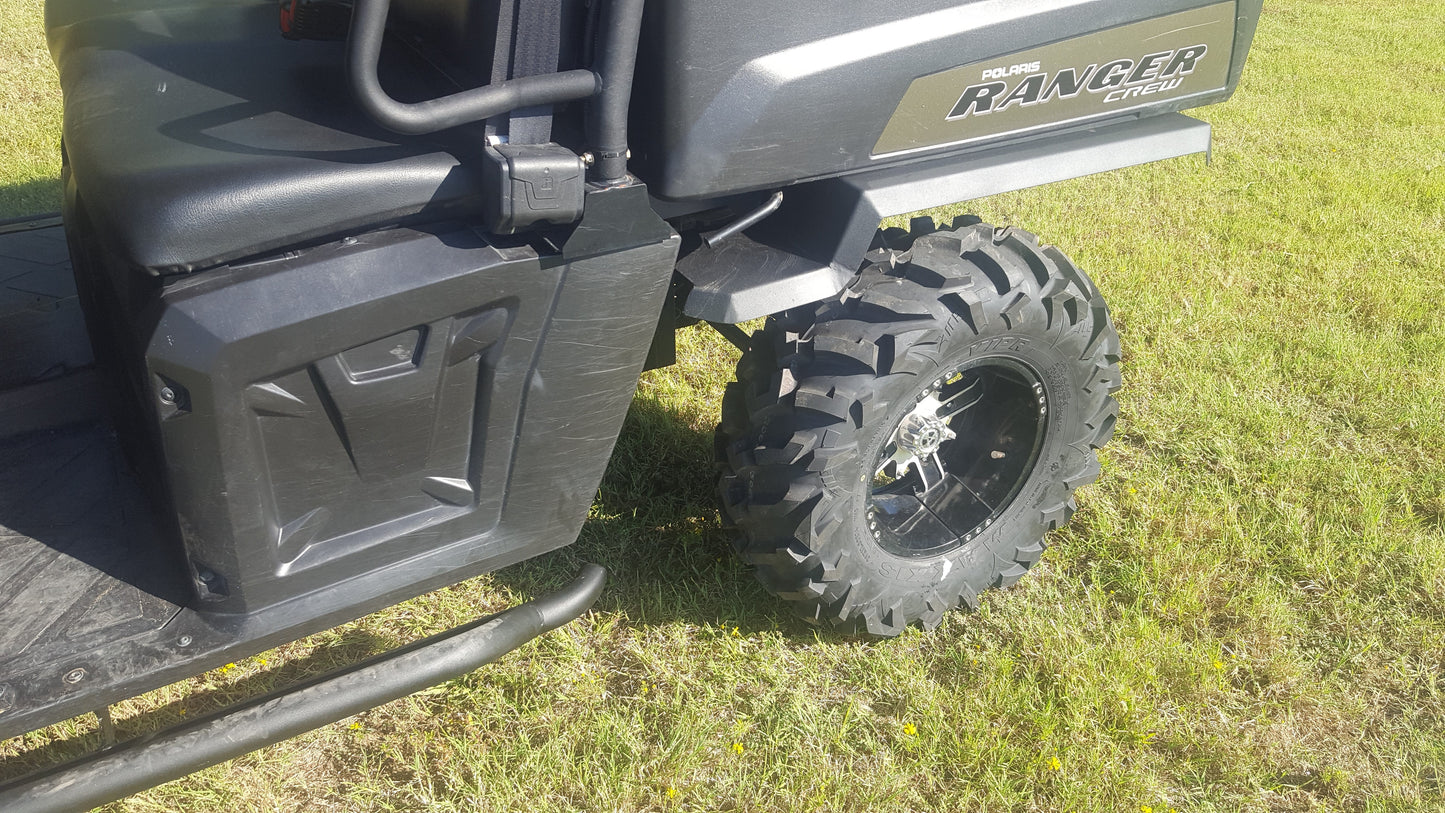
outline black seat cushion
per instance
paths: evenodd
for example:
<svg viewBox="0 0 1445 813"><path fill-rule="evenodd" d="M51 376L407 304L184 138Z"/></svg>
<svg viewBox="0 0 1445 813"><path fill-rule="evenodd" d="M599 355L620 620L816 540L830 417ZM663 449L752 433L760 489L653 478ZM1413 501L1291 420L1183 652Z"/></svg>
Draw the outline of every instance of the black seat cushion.
<svg viewBox="0 0 1445 813"><path fill-rule="evenodd" d="M82 10L50 17L79 20L49 31L65 99L63 135L72 181L101 239L134 267L156 273L192 271L310 241L389 224L451 217L478 211L480 171L481 134L469 129L431 137L398 137L369 122L354 104L345 78L342 42L290 42L278 35L275 5L215 2L190 8L143 9L146 0L125 0L131 10L86 19ZM456 90L405 51L389 49L383 56L383 85L398 99L419 100ZM96 0L67 0L102 7Z"/></svg>

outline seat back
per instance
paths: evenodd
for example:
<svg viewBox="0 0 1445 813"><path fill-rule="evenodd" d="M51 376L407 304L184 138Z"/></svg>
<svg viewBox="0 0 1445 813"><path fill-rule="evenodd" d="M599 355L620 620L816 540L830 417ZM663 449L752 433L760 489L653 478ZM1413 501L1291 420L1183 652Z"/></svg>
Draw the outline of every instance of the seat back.
<svg viewBox="0 0 1445 813"><path fill-rule="evenodd" d="M417 47L462 86L473 87L511 78L583 67L586 48L583 35L588 14L585 0L394 0L387 25Z"/></svg>

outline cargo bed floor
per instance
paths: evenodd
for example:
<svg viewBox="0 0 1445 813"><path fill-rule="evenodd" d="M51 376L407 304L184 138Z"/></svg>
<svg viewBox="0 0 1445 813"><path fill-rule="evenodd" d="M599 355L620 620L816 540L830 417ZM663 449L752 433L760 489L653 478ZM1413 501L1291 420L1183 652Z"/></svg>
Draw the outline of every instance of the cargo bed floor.
<svg viewBox="0 0 1445 813"><path fill-rule="evenodd" d="M53 217L0 225L0 398L0 728L16 702L21 676L63 665L72 691L84 691L97 669L87 656L103 645L152 634L177 615L185 594L184 575L156 549L154 528L144 497L99 406L100 397L61 228Z"/></svg>
<svg viewBox="0 0 1445 813"><path fill-rule="evenodd" d="M0 223L0 392L40 380L51 380L91 364L91 354L72 274L64 234L57 217L43 217L20 222ZM0 425L0 435L11 434L11 426Z"/></svg>
<svg viewBox="0 0 1445 813"><path fill-rule="evenodd" d="M78 658L89 648L157 630L179 612L182 580L157 553L150 518L136 483L124 464L115 439L104 426L93 424L37 432L0 440L0 653L0 685L8 676L63 658Z"/></svg>

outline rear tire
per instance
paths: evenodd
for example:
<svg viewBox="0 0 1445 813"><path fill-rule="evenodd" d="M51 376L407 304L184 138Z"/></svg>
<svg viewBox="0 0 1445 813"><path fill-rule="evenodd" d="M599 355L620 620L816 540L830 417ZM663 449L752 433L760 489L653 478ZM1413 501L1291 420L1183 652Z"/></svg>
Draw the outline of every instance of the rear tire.
<svg viewBox="0 0 1445 813"><path fill-rule="evenodd" d="M992 228L969 217L945 231L932 231L932 221L915 221L914 232L884 232L858 277L837 298L771 318L755 335L725 396L716 443L724 519L736 527L736 547L768 590L791 602L808 621L876 635L896 635L914 621L932 629L953 606L975 606L983 589L1014 584L1043 553L1043 534L1064 524L1076 508L1071 494L1100 473L1095 451L1111 437L1117 414L1119 342L1098 289L1065 255L1019 230Z"/></svg>

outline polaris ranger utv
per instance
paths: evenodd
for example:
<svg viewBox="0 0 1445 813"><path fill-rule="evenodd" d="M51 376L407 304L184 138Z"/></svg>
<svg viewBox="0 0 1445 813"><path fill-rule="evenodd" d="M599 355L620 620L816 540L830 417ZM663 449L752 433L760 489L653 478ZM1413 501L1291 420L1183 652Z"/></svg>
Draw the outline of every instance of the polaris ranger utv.
<svg viewBox="0 0 1445 813"><path fill-rule="evenodd" d="M762 582L813 622L880 635L937 624L947 611L1020 578L1075 507L1070 494L1099 473L1095 452L1114 431L1120 347L1099 289L1062 253L1024 232L965 219L878 232L884 217L1209 149L1210 127L1178 111L1228 98L1241 76L1262 0L799 0L281 0L122 0L50 0L45 25L64 91L63 217L0 225L0 738L49 725L574 541L586 517L642 369L673 363L675 329L707 321L743 351L715 439L723 516ZM0 789L5 811L90 807L469 671L585 611L604 585L601 568L589 567L565 590L352 668ZM751 336L736 324L763 317Z"/></svg>

